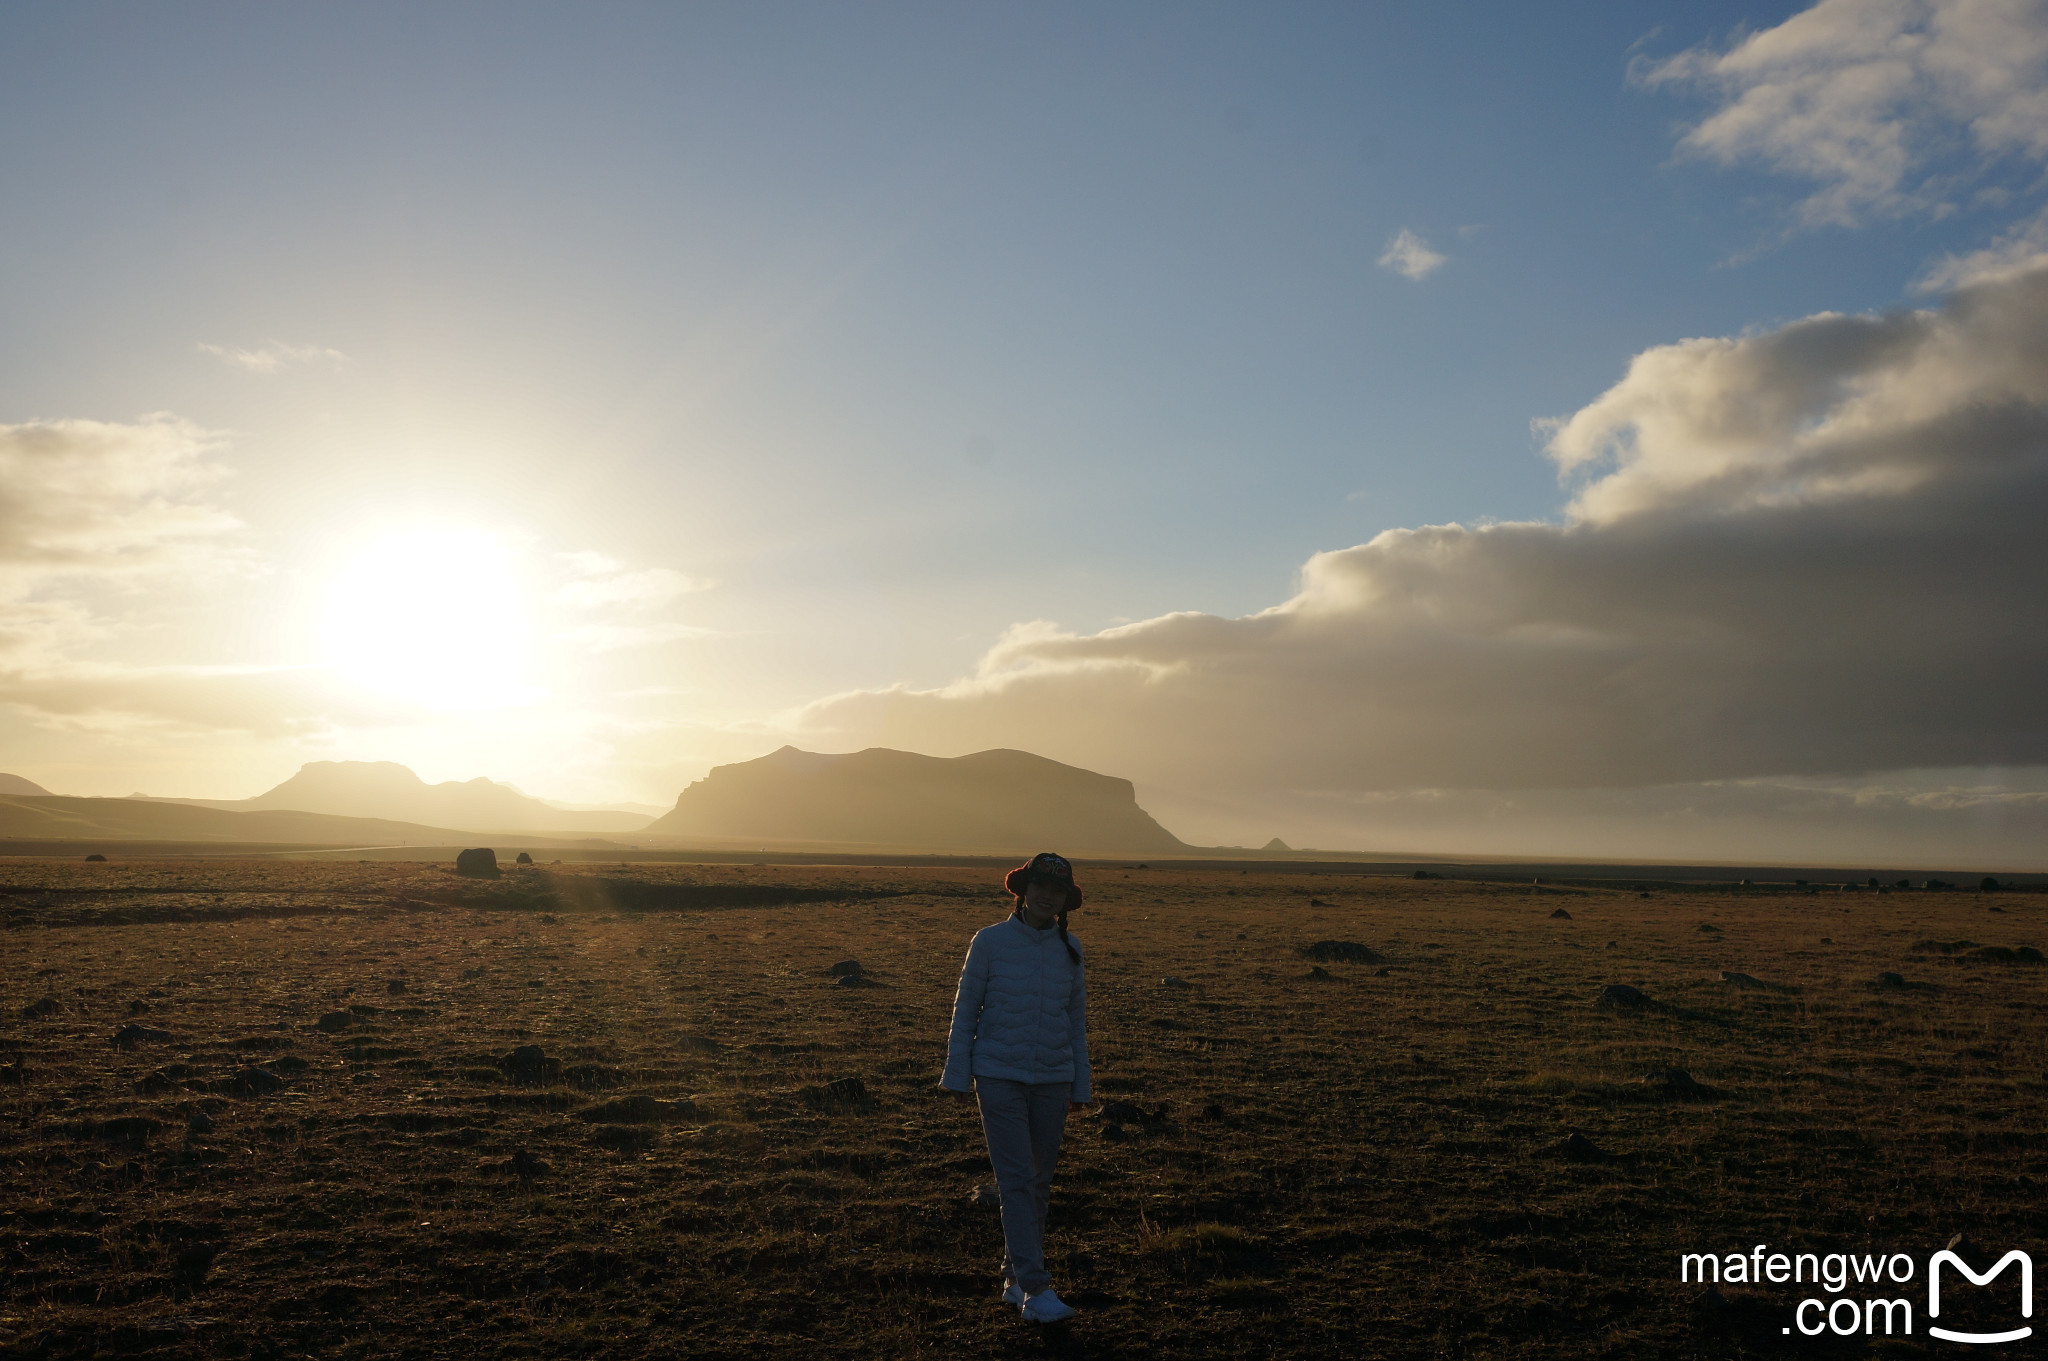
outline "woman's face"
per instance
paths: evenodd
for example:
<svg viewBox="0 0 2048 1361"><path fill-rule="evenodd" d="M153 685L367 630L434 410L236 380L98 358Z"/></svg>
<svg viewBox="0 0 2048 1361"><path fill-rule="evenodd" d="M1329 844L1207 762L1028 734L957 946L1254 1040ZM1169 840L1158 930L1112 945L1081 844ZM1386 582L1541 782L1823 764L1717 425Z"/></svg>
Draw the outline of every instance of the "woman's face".
<svg viewBox="0 0 2048 1361"><path fill-rule="evenodd" d="M1067 900L1067 890L1065 886L1042 880L1034 880L1026 888L1023 898L1026 915L1040 925L1048 923L1064 908Z"/></svg>

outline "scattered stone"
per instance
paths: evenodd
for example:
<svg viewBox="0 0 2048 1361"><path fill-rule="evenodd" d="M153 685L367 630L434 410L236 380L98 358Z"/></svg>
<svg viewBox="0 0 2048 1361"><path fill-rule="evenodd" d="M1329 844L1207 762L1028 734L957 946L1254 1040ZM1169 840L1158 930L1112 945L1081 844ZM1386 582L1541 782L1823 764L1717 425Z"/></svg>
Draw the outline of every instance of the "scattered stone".
<svg viewBox="0 0 2048 1361"><path fill-rule="evenodd" d="M52 996L47 995L22 1007L19 1013L23 1019L30 1020L45 1019L61 1010L61 1004Z"/></svg>
<svg viewBox="0 0 2048 1361"><path fill-rule="evenodd" d="M827 971L828 975L837 978L862 975L865 971L859 961L848 959L834 963Z"/></svg>
<svg viewBox="0 0 2048 1361"><path fill-rule="evenodd" d="M1205 1119L1218 1120L1225 1118L1226 1112L1221 1102L1211 1101L1202 1108L1202 1115Z"/></svg>
<svg viewBox="0 0 2048 1361"><path fill-rule="evenodd" d="M1316 965L1304 976L1308 981L1335 981L1335 977L1320 965Z"/></svg>
<svg viewBox="0 0 2048 1361"><path fill-rule="evenodd" d="M1702 923L1696 928L1697 932L1717 934L1721 933L1721 928L1711 923Z"/></svg>
<svg viewBox="0 0 2048 1361"><path fill-rule="evenodd" d="M225 1082L225 1090L236 1096L248 1097L272 1094L282 1089L286 1084L284 1079L268 1069L256 1067L243 1070Z"/></svg>
<svg viewBox="0 0 2048 1361"><path fill-rule="evenodd" d="M1721 1313L1729 1308L1729 1302L1716 1286L1711 1284L1691 1301L1694 1308L1707 1313Z"/></svg>
<svg viewBox="0 0 2048 1361"><path fill-rule="evenodd" d="M0 1067L0 1085L21 1085L28 1081L32 1071L25 1066L21 1056L17 1055L11 1064Z"/></svg>
<svg viewBox="0 0 2048 1361"><path fill-rule="evenodd" d="M808 1106L815 1110L826 1111L868 1110L873 1108L874 1102L860 1077L848 1076L820 1085L809 1085L799 1089L798 1096Z"/></svg>
<svg viewBox="0 0 2048 1361"><path fill-rule="evenodd" d="M188 1122L187 1131L189 1137L199 1137L211 1132L215 1129L217 1122L204 1111L194 1113Z"/></svg>
<svg viewBox="0 0 2048 1361"><path fill-rule="evenodd" d="M1128 1137L1125 1131L1120 1124L1112 1123L1106 1123L1101 1128L1100 1135L1105 1141L1114 1142L1120 1142Z"/></svg>
<svg viewBox="0 0 2048 1361"><path fill-rule="evenodd" d="M1309 906L1321 908L1331 906L1318 898L1310 898Z"/></svg>
<svg viewBox="0 0 2048 1361"><path fill-rule="evenodd" d="M550 1164L533 1156L527 1149L521 1148L515 1151L504 1165L506 1172L523 1180L530 1181L546 1174L550 1171Z"/></svg>
<svg viewBox="0 0 2048 1361"><path fill-rule="evenodd" d="M1877 981L1879 987L1902 988L1907 986L1907 980L1899 973L1892 971L1883 971L1878 974Z"/></svg>
<svg viewBox="0 0 2048 1361"><path fill-rule="evenodd" d="M220 1250L218 1244L203 1243L186 1246L177 1253L172 1274L174 1285L185 1290L196 1289L203 1284L213 1262Z"/></svg>
<svg viewBox="0 0 2048 1361"><path fill-rule="evenodd" d="M577 1112L577 1118L587 1122L625 1125L675 1123L698 1118L699 1110L694 1102L686 1098L666 1100L646 1095L633 1095L598 1104Z"/></svg>
<svg viewBox="0 0 2048 1361"><path fill-rule="evenodd" d="M1618 983L1604 985L1595 1004L1602 1007L1631 1009L1645 1007L1649 1002L1648 996L1633 986Z"/></svg>
<svg viewBox="0 0 2048 1361"><path fill-rule="evenodd" d="M562 1073L562 1066L559 1060L548 1057L540 1046L529 1045L517 1047L498 1061L498 1066L510 1081L523 1085L542 1085L559 1080Z"/></svg>
<svg viewBox="0 0 2048 1361"><path fill-rule="evenodd" d="M98 853L92 853L85 856L85 861L89 863L104 863L108 860L104 854Z"/></svg>
<svg viewBox="0 0 2048 1361"><path fill-rule="evenodd" d="M1559 1149L1563 1156L1572 1161L1585 1162L1605 1161L1608 1155L1580 1132L1572 1132L1559 1142Z"/></svg>
<svg viewBox="0 0 2048 1361"><path fill-rule="evenodd" d="M1186 990L1192 988L1194 985L1176 976L1166 976L1161 978L1160 983L1161 987L1174 990Z"/></svg>
<svg viewBox="0 0 2048 1361"><path fill-rule="evenodd" d="M1000 1189L994 1185L977 1185L972 1190L969 1197L970 1203L976 1207L1000 1209L1001 1205Z"/></svg>
<svg viewBox="0 0 2048 1361"><path fill-rule="evenodd" d="M127 1013L132 1016L145 1014L151 1010L147 1002L140 999L135 999L130 1002Z"/></svg>
<svg viewBox="0 0 2048 1361"><path fill-rule="evenodd" d="M1357 942L1333 940L1323 940L1302 948L1301 953L1312 960L1320 962L1346 962L1370 964L1385 963L1384 957L1366 945Z"/></svg>
<svg viewBox="0 0 2048 1361"><path fill-rule="evenodd" d="M1766 986L1762 981L1743 972L1725 970L1720 973L1721 981L1745 989L1760 989Z"/></svg>
<svg viewBox="0 0 2048 1361"><path fill-rule="evenodd" d="M1668 1068L1651 1071L1642 1080L1644 1085L1660 1095L1679 1099L1698 1098L1708 1094L1708 1089L1696 1082L1686 1070L1678 1068Z"/></svg>
<svg viewBox="0 0 2048 1361"><path fill-rule="evenodd" d="M407 983L402 979L392 979L387 986L387 991L391 994L401 994L407 992Z"/></svg>
<svg viewBox="0 0 2048 1361"><path fill-rule="evenodd" d="M842 988L853 988L880 987L881 985L862 973L850 973L837 976L833 985Z"/></svg>
<svg viewBox="0 0 2048 1361"><path fill-rule="evenodd" d="M175 1037L168 1031L131 1023L122 1026L112 1035L111 1042L117 1048L131 1049L142 1043L172 1043Z"/></svg>
<svg viewBox="0 0 2048 1361"><path fill-rule="evenodd" d="M515 864L520 865L531 865L535 862L529 852L521 851L515 858Z"/></svg>
<svg viewBox="0 0 2048 1361"><path fill-rule="evenodd" d="M1953 1252L1967 1260L1976 1250L1976 1245L1970 1240L1965 1232L1958 1232L1946 1243L1946 1250Z"/></svg>
<svg viewBox="0 0 2048 1361"><path fill-rule="evenodd" d="M355 1025L355 1017L348 1011L332 1011L322 1015L316 1024L316 1028L322 1032L331 1034L346 1030Z"/></svg>
<svg viewBox="0 0 2048 1361"><path fill-rule="evenodd" d="M455 873L467 877L492 878L499 877L500 872L494 850L490 848L473 848L460 851L455 862Z"/></svg>
<svg viewBox="0 0 2048 1361"><path fill-rule="evenodd" d="M1390 977L1392 972L1389 968L1383 967L1377 970L1373 976L1378 977Z"/></svg>
<svg viewBox="0 0 2048 1361"><path fill-rule="evenodd" d="M1572 914L1563 907L1559 907L1549 914L1550 919L1557 920L1572 920Z"/></svg>

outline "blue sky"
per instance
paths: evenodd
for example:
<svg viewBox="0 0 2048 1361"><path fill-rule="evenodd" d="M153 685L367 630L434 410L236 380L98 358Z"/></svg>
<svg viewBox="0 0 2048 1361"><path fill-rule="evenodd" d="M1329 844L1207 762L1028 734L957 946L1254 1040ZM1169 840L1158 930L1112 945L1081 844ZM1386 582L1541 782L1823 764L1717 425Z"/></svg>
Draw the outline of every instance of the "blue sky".
<svg viewBox="0 0 2048 1361"><path fill-rule="evenodd" d="M316 635L323 590L392 537L498 535L524 566L475 581L503 635L560 603L564 576L668 573L601 664L561 670L543 637L525 709L421 716L307 702L230 740L142 701L60 718L27 704L0 730L19 770L75 792L253 793L316 756L405 759L436 779L489 772L565 797L666 800L708 764L778 746L794 708L852 690L936 687L972 674L1010 627L1042 620L1077 636L1182 610L1243 617L1289 599L1309 558L1409 526L1562 519L1570 497L1531 422L1586 408L1643 352L1691 337L1756 335L1812 315L1928 305L1911 286L1944 259L1984 248L2039 207L2041 162L1936 126L1913 182L1946 176L1943 208L1871 202L1850 225L1801 219L1814 180L1784 149L1688 155L1680 139L1733 97L1710 81L1644 80L1656 64L1781 26L1799 5L1338 6L10 7L0 37L0 423L176 417L220 474L174 494L236 519L231 554L175 590L37 577L34 600L73 599L89 620L22 665L45 676L332 666ZM1445 259L1419 279L1379 263L1404 230ZM553 738L506 764L490 733L513 720Z"/></svg>

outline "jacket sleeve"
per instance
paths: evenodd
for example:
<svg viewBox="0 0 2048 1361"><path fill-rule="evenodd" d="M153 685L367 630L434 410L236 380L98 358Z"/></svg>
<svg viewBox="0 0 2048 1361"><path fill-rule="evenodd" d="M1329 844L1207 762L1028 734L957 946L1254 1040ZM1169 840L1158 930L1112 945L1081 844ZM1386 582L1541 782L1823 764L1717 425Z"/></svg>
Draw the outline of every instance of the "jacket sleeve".
<svg viewBox="0 0 2048 1361"><path fill-rule="evenodd" d="M989 972L988 948L978 933L968 952L957 989L944 1069L940 1084L951 1090L963 1092L970 1090L974 1041L986 992Z"/></svg>
<svg viewBox="0 0 2048 1361"><path fill-rule="evenodd" d="M1070 1030L1070 1041L1074 1072L1071 1100L1083 1103L1092 1099L1092 1079L1087 1040L1085 964L1077 964L1074 969L1067 1011Z"/></svg>

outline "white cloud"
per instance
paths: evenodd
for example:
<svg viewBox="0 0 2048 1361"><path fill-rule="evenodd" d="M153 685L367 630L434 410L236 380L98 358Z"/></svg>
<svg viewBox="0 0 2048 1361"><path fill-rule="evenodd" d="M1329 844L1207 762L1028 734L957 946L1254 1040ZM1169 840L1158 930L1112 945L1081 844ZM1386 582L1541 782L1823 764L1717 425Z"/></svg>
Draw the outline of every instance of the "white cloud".
<svg viewBox="0 0 2048 1361"><path fill-rule="evenodd" d="M316 345L298 345L272 340L257 348L251 349L200 342L197 347L202 351L215 356L232 366L251 372L269 375L291 366L316 363L326 363L338 367L348 363L348 357L339 350Z"/></svg>
<svg viewBox="0 0 2048 1361"><path fill-rule="evenodd" d="M208 433L175 418L159 416L128 424L82 420L40 421L0 426L0 602L20 613L48 615L52 591L62 585L107 587L210 571L248 562L234 538L240 522L205 495L227 473L210 458L216 443Z"/></svg>
<svg viewBox="0 0 2048 1361"><path fill-rule="evenodd" d="M592 554L580 556L607 562L602 575L593 574L584 579L566 583L555 590L555 600L570 607L589 609L609 607L652 607L665 604L683 595L709 589L710 583L669 568L655 568L632 571L619 570L622 566Z"/></svg>
<svg viewBox="0 0 2048 1361"><path fill-rule="evenodd" d="M720 636L716 630L675 622L665 622L634 624L600 623L572 627L554 635L555 643L591 653L613 652L628 648L658 645L667 642Z"/></svg>
<svg viewBox="0 0 2048 1361"><path fill-rule="evenodd" d="M1969 284L1999 280L2048 266L2048 209L2044 209L2032 218L2007 230L1989 247L1960 256L1950 255L1935 263L1914 286L1920 292L1943 292Z"/></svg>
<svg viewBox="0 0 2048 1361"><path fill-rule="evenodd" d="M1416 281L1423 280L1447 262L1448 257L1432 249L1424 238L1413 230L1404 228L1393 238L1377 261L1378 265Z"/></svg>
<svg viewBox="0 0 2048 1361"><path fill-rule="evenodd" d="M989 651L976 674L935 690L890 689L831 696L790 717L811 742L955 752L1010 745L1129 776L1144 790L1232 791L1243 800L1425 789L1612 789L1944 767L2048 764L2038 678L2048 670L2048 274L2048 270L1965 289L1939 309L1870 316L1821 315L1746 338L1687 341L1645 352L1607 394L1551 427L1549 453L1578 486L1565 522L1401 529L1309 560L1294 598L1242 619L1183 612L1082 636L1039 623L1016 628Z"/></svg>
<svg viewBox="0 0 2048 1361"><path fill-rule="evenodd" d="M1725 50L1699 47L1660 62L1639 62L1632 73L1643 84L1699 87L1718 94L1721 106L1685 134L1680 149L1726 165L1754 164L1816 185L1797 210L1802 225L1857 225L1873 217L1950 210L1955 188L2002 158L2048 164L2048 0L1824 0L1773 28L1748 35Z"/></svg>

